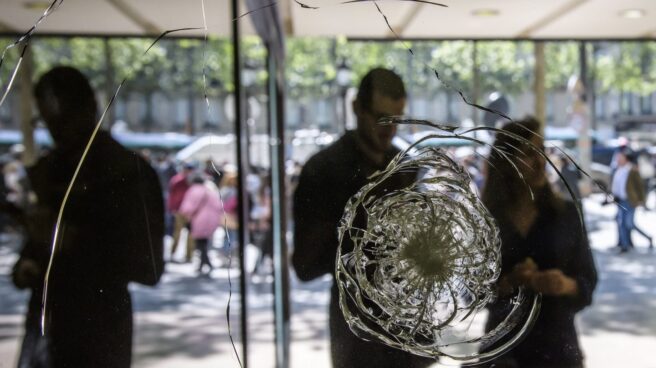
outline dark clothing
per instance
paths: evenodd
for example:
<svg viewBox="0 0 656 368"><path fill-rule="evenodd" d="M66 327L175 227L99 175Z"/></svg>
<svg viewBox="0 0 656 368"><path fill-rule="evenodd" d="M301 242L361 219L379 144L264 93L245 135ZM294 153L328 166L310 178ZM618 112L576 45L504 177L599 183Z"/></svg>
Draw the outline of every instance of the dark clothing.
<svg viewBox="0 0 656 368"><path fill-rule="evenodd" d="M331 146L312 157L303 168L294 197L294 243L295 249L292 260L296 273L301 280L308 281L326 274L334 275L338 238L337 228L347 202L354 194L368 182L367 178L376 171L384 169L384 165L377 166L370 162L358 147L355 132L348 132ZM338 306L338 290L334 282L331 291L330 316L331 348L333 366L338 368L347 367L425 367L435 362L374 342L367 342L356 337L349 329ZM385 166L398 151L393 148L386 153Z"/></svg>
<svg viewBox="0 0 656 368"><path fill-rule="evenodd" d="M640 176L640 174L637 168L633 167L630 171L626 184L626 190L627 198L625 198L630 204L633 208L641 206L645 204L647 195L646 191L646 187L643 180Z"/></svg>
<svg viewBox="0 0 656 368"><path fill-rule="evenodd" d="M540 311L534 326L522 342L509 352L503 355L500 360L514 359L518 367L564 367L581 365L584 358L579 346L574 321L575 314L592 303L592 296L597 280L596 270L585 230L581 225L581 221L575 205L570 202L564 202L561 209L542 209L525 237L521 235L508 218L497 218L500 231L502 250L502 277L512 272L514 266L531 256L541 272L548 269L559 269L566 275L576 280L578 288L578 295L574 297L563 297L543 296ZM500 302L489 307L489 317L486 330L492 330L508 313Z"/></svg>
<svg viewBox="0 0 656 368"><path fill-rule="evenodd" d="M636 225L635 220L635 213L638 206L645 205L646 199L646 188L640 176L637 168L633 166L627 169L629 170L628 175L624 177L624 183L620 176L616 177L615 174L619 175L621 168L618 169L613 176L613 193L618 204L616 220L618 227L618 246L624 251L626 251L634 246L631 236L632 230L635 230L649 241L651 248L652 238ZM614 184L620 184L617 186L625 188L623 191L619 191Z"/></svg>
<svg viewBox="0 0 656 368"><path fill-rule="evenodd" d="M131 281L154 286L163 272L163 238L164 208L160 185L156 173L141 156L122 147L106 133L99 133L87 156L64 209L53 267L49 279L46 324L48 343L53 367L129 367L131 360L132 336L132 314L131 299L127 287ZM56 149L38 161L36 165L27 171L38 201L21 257L36 262L41 273L33 286L26 327L30 329L38 328L42 291L42 282L47 266L57 214L82 151L68 148L68 152Z"/></svg>
<svg viewBox="0 0 656 368"><path fill-rule="evenodd" d="M195 243L196 249L198 249L200 253L200 264L198 270L200 272L202 272L205 265L207 265L210 271L214 268L213 267L209 257L209 238L196 238Z"/></svg>
<svg viewBox="0 0 656 368"><path fill-rule="evenodd" d="M581 178L581 173L573 163L569 162L569 159L564 158L565 163L561 169L561 173L563 180L559 180L557 183L559 190L563 197L569 200L576 201L581 201L581 194L579 188L579 182Z"/></svg>

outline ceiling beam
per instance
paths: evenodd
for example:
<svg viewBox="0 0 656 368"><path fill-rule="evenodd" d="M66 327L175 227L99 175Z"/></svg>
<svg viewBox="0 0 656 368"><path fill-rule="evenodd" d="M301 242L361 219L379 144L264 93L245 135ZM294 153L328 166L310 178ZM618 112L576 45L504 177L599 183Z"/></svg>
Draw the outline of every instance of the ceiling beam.
<svg viewBox="0 0 656 368"><path fill-rule="evenodd" d="M396 36L402 37L405 32L409 26L414 21L421 10L426 4L425 3L415 2L412 7L405 15L401 21L397 24L393 26L394 32L390 31L388 32L387 37L392 38ZM396 32L396 35L393 33Z"/></svg>
<svg viewBox="0 0 656 368"><path fill-rule="evenodd" d="M147 19L131 6L130 6L126 0L106 0L113 6L121 13L132 21L139 27L147 34L152 35L158 35L162 33L161 29Z"/></svg>
<svg viewBox="0 0 656 368"><path fill-rule="evenodd" d="M535 33L541 29L552 23L561 17L572 11L583 4L589 0L571 0L552 12L547 14L536 22L518 33L517 38L529 38Z"/></svg>

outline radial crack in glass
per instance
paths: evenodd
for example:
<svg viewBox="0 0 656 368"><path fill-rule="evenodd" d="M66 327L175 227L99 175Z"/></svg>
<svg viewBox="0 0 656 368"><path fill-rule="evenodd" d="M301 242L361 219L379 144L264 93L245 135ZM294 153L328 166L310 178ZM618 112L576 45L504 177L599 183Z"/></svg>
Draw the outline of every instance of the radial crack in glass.
<svg viewBox="0 0 656 368"><path fill-rule="evenodd" d="M340 307L351 330L362 339L376 341L414 354L433 358L448 357L463 364L484 362L498 356L512 348L530 328L539 311L540 296L522 288L517 288L512 295L499 295L495 286L500 275L501 265L499 232L494 220L473 189L469 174L441 149L432 147L415 149L415 144L395 157L385 170L374 175L370 183L362 188L347 204L340 225L336 270ZM491 331L472 336L469 331L473 320L487 305L499 298L506 299L509 307L507 317Z"/></svg>

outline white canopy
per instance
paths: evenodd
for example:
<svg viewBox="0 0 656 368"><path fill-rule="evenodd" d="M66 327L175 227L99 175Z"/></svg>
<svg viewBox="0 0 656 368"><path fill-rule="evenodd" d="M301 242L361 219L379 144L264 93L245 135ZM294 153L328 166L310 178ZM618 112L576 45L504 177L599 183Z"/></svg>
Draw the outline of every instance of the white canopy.
<svg viewBox="0 0 656 368"><path fill-rule="evenodd" d="M403 38L443 39L448 38L473 39L624 39L656 37L656 0L435 0L449 7L435 6L426 1L382 0L343 4L344 0L301 0L301 3L318 9L303 7L294 0L278 0L277 4L286 36L343 36L355 38L395 38L376 7L376 3L387 17L391 26ZM59 9L39 25L38 33L48 34L121 35L157 35L166 30L190 27L203 27L202 0L64 0ZM52 1L2 0L0 4L0 31L7 33L22 33L31 27ZM231 13L229 0L204 0L209 33L228 37L230 31ZM247 16L241 20L244 33L255 33ZM198 30L176 34L200 36L204 31ZM272 4L276 0L261 0L262 6ZM242 3L242 13L247 12L246 6Z"/></svg>

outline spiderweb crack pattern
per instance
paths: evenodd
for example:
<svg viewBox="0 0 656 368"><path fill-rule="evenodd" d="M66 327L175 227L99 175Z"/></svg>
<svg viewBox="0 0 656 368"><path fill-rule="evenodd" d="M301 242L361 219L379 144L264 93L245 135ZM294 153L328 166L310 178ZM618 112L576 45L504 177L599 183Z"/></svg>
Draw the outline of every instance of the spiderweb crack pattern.
<svg viewBox="0 0 656 368"><path fill-rule="evenodd" d="M528 329L539 309L539 297L521 289L508 298L510 307L507 318L490 332L478 337L464 336L459 333L489 303L497 299L496 284L501 268L499 232L494 220L471 187L471 181L467 173L440 148L429 147L420 149L413 155L402 152L382 171L348 201L339 229L340 246L337 253L336 270L340 307L351 330L361 338L375 341L419 355L434 358L445 356L464 362L488 360L510 349ZM475 353L460 355L452 353L448 348L455 345L478 348Z"/></svg>

